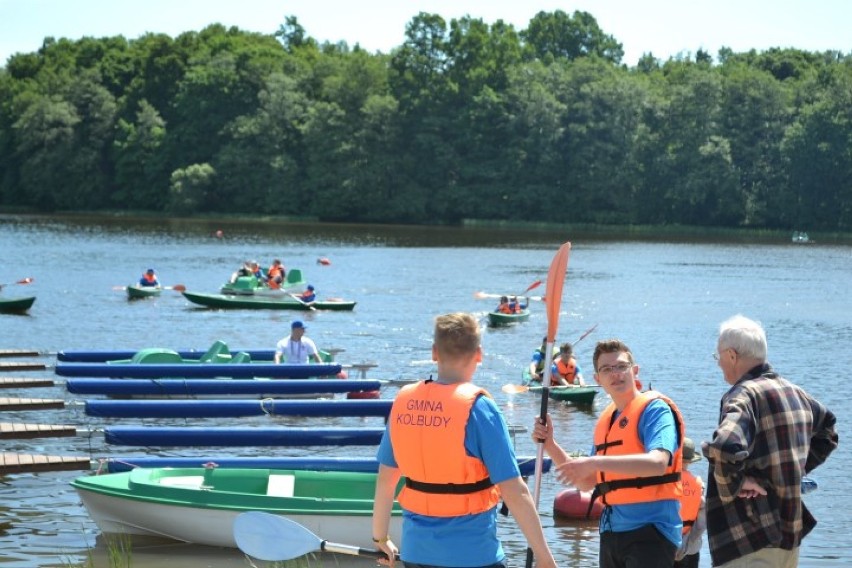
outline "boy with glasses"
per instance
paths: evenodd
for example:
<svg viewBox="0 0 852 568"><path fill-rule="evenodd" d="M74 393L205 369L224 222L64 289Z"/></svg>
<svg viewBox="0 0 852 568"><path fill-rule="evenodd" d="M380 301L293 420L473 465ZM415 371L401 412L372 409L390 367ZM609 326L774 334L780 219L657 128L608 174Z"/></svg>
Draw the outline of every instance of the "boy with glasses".
<svg viewBox="0 0 852 568"><path fill-rule="evenodd" d="M612 339L597 343L593 357L594 379L612 399L612 403L602 412L595 429L592 454L588 457L571 458L553 439L553 426L549 415L545 424L536 423L533 432L533 440L544 443L544 449L553 460L559 480L582 491L594 490L593 498L601 498L605 506L599 524L600 538L599 562L600 568L620 568L639 566L645 568L672 567L676 550L681 545L682 523L679 512L682 490L681 477L684 422L676 405L667 397L652 391L641 393L637 377L639 370L628 347L621 340Z"/></svg>

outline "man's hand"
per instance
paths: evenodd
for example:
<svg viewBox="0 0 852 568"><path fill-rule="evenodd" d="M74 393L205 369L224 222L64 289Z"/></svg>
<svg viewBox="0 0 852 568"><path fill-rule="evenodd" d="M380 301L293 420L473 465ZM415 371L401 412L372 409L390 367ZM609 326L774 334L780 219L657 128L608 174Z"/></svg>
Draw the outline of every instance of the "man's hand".
<svg viewBox="0 0 852 568"><path fill-rule="evenodd" d="M760 485L757 482L754 478L746 476L738 493L738 497L748 499L767 495L767 491Z"/></svg>

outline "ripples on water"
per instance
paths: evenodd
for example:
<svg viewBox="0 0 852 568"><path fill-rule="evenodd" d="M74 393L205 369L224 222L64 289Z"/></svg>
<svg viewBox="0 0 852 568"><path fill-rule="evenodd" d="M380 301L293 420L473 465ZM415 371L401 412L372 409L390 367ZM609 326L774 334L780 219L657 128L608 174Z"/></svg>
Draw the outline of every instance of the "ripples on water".
<svg viewBox="0 0 852 568"><path fill-rule="evenodd" d="M852 278L852 248L845 246L735 243L688 243L603 240L554 233L353 226L203 224L171 221L107 222L0 217L0 283L35 276L34 285L5 287L2 294L39 296L29 316L0 316L0 349L137 349L153 346L203 348L222 338L233 348L269 348L287 332L292 317L305 319L309 334L322 346L346 348L340 362L378 361L371 378L424 377L434 371L430 357L432 319L439 313L464 309L484 316L494 302L473 299L473 292L520 293L533 281L545 278L551 258L564 239L573 242L557 341L573 341L595 323L598 330L577 346L580 364L589 376L594 341L618 335L634 349L643 382L675 398L685 415L690 436L699 441L712 433L724 384L712 358L718 323L738 311L762 321L768 329L771 361L780 372L808 389L838 413L841 444L847 439L848 424L840 410L849 406L839 369L852 368L852 318L847 287ZM4 567L61 566L94 559L98 566L106 566L104 543L69 484L77 472L8 475L0 479L0 561ZM359 300L354 313L212 311L194 308L177 293L166 292L157 300L130 303L113 287L132 283L149 265L156 268L164 285L183 283L191 290L213 292L244 259L254 258L267 265L275 256L302 270L321 294ZM851 531L852 484L846 474L852 461L842 448L815 474L821 488L804 499L820 523L803 545L801 566L847 566L852 556L846 537ZM491 391L511 424L529 428L539 408L534 397L502 394L501 385L515 382L547 327L543 306L536 304L526 325L484 332L485 359L476 381ZM96 432L89 437L4 441L3 451L99 457L122 455L298 455L304 453L343 454L336 448L107 448ZM550 475L543 478L540 508L543 523L562 566L597 566L597 534L595 525L554 523L552 501L561 488ZM189 545L134 542L133 566L248 566L239 553ZM605 402L600 396L594 412L558 404L550 406L564 448L587 451L596 414ZM69 424L94 431L112 422L86 417L78 405L63 411L5 412L3 422ZM377 425L374 419L321 419L251 418L239 424ZM523 564L525 542L512 520L500 520L500 531L513 565ZM7 393L3 396L73 399L61 387ZM535 455L535 448L526 433L515 436L518 454ZM228 425L227 419L192 420L192 425ZM347 455L372 455L374 448L350 448ZM218 227L226 231L224 240L209 237ZM314 263L322 255L333 263L325 268ZM701 461L692 468L706 477L706 465ZM701 566L710 566L705 544ZM126 420L122 423L149 424L151 420ZM158 424L187 424L175 419Z"/></svg>

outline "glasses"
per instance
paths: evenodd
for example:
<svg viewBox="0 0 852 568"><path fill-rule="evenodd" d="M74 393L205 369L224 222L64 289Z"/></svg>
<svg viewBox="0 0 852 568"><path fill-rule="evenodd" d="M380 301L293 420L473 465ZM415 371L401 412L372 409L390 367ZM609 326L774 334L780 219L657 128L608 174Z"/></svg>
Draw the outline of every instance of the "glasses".
<svg viewBox="0 0 852 568"><path fill-rule="evenodd" d="M713 353L712 352L712 356L716 362L719 362L721 357L720 353L718 351ZM726 351L730 350L731 351L736 355L738 356L738 352L735 349L731 348L726 348L721 351Z"/></svg>
<svg viewBox="0 0 852 568"><path fill-rule="evenodd" d="M634 366L632 363L620 363L616 365L607 365L599 367L597 372L602 375L607 375L620 374L626 372Z"/></svg>

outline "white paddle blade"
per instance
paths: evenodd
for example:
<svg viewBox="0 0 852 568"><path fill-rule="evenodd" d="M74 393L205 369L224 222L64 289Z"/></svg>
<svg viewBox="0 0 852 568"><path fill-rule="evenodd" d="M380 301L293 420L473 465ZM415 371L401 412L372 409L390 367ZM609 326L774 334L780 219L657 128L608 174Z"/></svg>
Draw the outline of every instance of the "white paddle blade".
<svg viewBox="0 0 852 568"><path fill-rule="evenodd" d="M321 550L322 542L320 538L301 525L287 518L259 511L253 511L240 514L236 517L233 527L233 535L239 549L249 556L266 561L282 561L300 557L308 553Z"/></svg>

